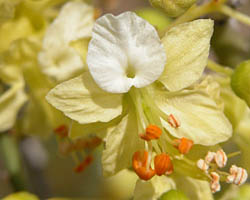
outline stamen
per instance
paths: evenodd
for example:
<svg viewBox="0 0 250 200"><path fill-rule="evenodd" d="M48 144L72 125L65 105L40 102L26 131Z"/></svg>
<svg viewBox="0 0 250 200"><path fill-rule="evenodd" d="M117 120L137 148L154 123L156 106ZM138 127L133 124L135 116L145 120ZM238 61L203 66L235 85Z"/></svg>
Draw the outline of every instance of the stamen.
<svg viewBox="0 0 250 200"><path fill-rule="evenodd" d="M240 167L235 166L237 165L232 165L230 169L230 174L231 175L227 176L226 182L229 183L233 183L237 185L242 185L247 179L248 175L246 170Z"/></svg>
<svg viewBox="0 0 250 200"><path fill-rule="evenodd" d="M58 127L54 129L54 133L61 137L62 138L64 138L68 136L68 127L65 125L62 125L58 126Z"/></svg>
<svg viewBox="0 0 250 200"><path fill-rule="evenodd" d="M211 161L212 163L215 158L216 154L215 152L211 152L209 151L206 156L205 159L205 161L208 165L209 163L210 165Z"/></svg>
<svg viewBox="0 0 250 200"><path fill-rule="evenodd" d="M82 162L73 170L77 173L78 173L82 172L85 168L86 170L86 167L90 165L93 161L93 156L90 155L86 157L83 161L84 162Z"/></svg>
<svg viewBox="0 0 250 200"><path fill-rule="evenodd" d="M211 175L210 173L212 180L210 183L210 187L213 194L214 193L220 191L221 187L219 182L220 180L220 176L215 172L211 172Z"/></svg>
<svg viewBox="0 0 250 200"><path fill-rule="evenodd" d="M172 173L173 171L173 165L171 161L170 156L167 154L164 153L160 154L156 156L155 155L154 161L154 165L156 174L160 176L164 174L168 175Z"/></svg>
<svg viewBox="0 0 250 200"><path fill-rule="evenodd" d="M155 139L159 139L162 133L162 131L158 126L154 125L149 125L146 129L146 130L145 134L141 134L140 137L145 140L148 141Z"/></svg>
<svg viewBox="0 0 250 200"><path fill-rule="evenodd" d="M94 138L83 139L79 139L75 142L74 146L74 150L79 151L83 149L88 149L90 150L95 148L101 144L102 142L102 140L98 137L92 137Z"/></svg>
<svg viewBox="0 0 250 200"><path fill-rule="evenodd" d="M179 125L181 125L179 120L172 114L170 114L168 119L168 123L174 128L177 128L181 126Z"/></svg>
<svg viewBox="0 0 250 200"><path fill-rule="evenodd" d="M187 154L191 149L193 145L193 141L186 138L183 138L179 139L175 139L174 142L175 144L174 145L177 149L178 147L179 152L182 154Z"/></svg>
<svg viewBox="0 0 250 200"><path fill-rule="evenodd" d="M215 157L214 156L215 161L218 166L218 167L223 168L225 166L226 166L227 161L227 157L225 153L222 149L221 149L217 151Z"/></svg>
<svg viewBox="0 0 250 200"><path fill-rule="evenodd" d="M198 168L202 170L207 173L207 171L209 167L209 165L204 161L206 160L200 159L197 161L197 164Z"/></svg>
<svg viewBox="0 0 250 200"><path fill-rule="evenodd" d="M138 151L134 153L133 158L132 165L136 173L140 178L144 180L148 180L152 178L155 174L155 170L152 169L150 165L149 168L147 166L150 161L148 158L148 152L146 151L140 152L142 151Z"/></svg>

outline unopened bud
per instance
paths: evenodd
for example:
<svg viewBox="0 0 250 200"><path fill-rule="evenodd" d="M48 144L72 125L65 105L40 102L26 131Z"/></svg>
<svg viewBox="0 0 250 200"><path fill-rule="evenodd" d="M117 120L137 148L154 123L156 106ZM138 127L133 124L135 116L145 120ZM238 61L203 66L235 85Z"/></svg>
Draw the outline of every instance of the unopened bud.
<svg viewBox="0 0 250 200"><path fill-rule="evenodd" d="M181 200L189 200L189 199L183 192L176 190L171 190L167 192L162 195L159 199L160 200L178 200L176 199Z"/></svg>
<svg viewBox="0 0 250 200"><path fill-rule="evenodd" d="M231 86L234 92L247 103L250 108L250 80L249 76L250 72L250 60L248 60L238 65L231 78Z"/></svg>
<svg viewBox="0 0 250 200"><path fill-rule="evenodd" d="M177 17L182 14L196 2L198 0L150 0L151 5L156 8L163 9L166 13L169 16L173 17Z"/></svg>

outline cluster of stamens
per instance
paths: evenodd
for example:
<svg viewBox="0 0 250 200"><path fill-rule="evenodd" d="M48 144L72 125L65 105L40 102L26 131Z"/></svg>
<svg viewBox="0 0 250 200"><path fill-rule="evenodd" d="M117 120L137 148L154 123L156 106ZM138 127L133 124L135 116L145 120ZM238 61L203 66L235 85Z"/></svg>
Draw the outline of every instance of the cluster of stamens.
<svg viewBox="0 0 250 200"><path fill-rule="evenodd" d="M218 169L218 168L222 168L226 166L228 158L227 157L226 153L221 149L216 152L211 152L209 151L205 157L205 159L199 159L197 162L197 166L203 171L207 174L208 174L211 180L210 185L211 191L214 193L220 191L221 188L220 183L220 173L224 180L225 178L227 183L233 183L237 185L239 185L243 184L246 180L248 175L245 169L238 167L234 165L230 168L230 173L223 172L219 170Z"/></svg>
<svg viewBox="0 0 250 200"><path fill-rule="evenodd" d="M74 170L77 174L85 170L87 166L88 166L92 163L94 159L92 155L91 154L92 151L102 143L102 141L100 138L96 137L82 138L74 141L70 140L68 136L70 132L70 129L65 125L61 125L54 129L54 133L58 136L59 140L59 150L61 154L66 155L71 154L72 157L76 163L76 166ZM87 151L87 155L85 155L86 153Z"/></svg>
<svg viewBox="0 0 250 200"><path fill-rule="evenodd" d="M138 151L134 153L133 158L133 166L134 170L139 177L144 180L148 180L152 178L152 177L156 175L160 176L165 175L169 175L174 172L174 167L172 161L173 158L167 153L163 152L156 155L155 155L153 160L154 166L152 169L151 164L151 157L152 153L150 149L150 152L149 152L145 150L142 151ZM162 129L155 125L148 125L143 134L140 134L140 138L144 140L151 145L151 140L156 140L160 138L162 134ZM181 154L185 154L189 152L192 147L193 143L194 142L186 138L182 138L180 139L175 139L172 143L179 151ZM169 117L169 123L173 128L177 128L180 126L180 122L171 114Z"/></svg>

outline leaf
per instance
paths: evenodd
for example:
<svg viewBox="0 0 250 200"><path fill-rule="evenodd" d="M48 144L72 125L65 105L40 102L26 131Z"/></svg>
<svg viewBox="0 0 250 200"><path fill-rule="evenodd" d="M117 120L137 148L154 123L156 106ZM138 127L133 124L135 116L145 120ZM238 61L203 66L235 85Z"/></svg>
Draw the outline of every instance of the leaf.
<svg viewBox="0 0 250 200"><path fill-rule="evenodd" d="M231 86L234 92L247 103L250 108L250 60L242 62L240 65L238 65L231 78Z"/></svg>

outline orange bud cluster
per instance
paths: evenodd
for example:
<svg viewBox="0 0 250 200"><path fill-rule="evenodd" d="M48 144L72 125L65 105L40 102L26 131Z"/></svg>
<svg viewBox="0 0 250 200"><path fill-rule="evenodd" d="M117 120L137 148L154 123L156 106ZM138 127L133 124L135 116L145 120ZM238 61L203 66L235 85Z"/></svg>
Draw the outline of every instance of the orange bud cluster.
<svg viewBox="0 0 250 200"><path fill-rule="evenodd" d="M157 175L160 176L164 174L168 175L172 173L173 171L173 165L171 161L170 156L167 154L164 153L160 154L156 156L155 155L154 162L155 170Z"/></svg>
<svg viewBox="0 0 250 200"><path fill-rule="evenodd" d="M141 134L140 137L145 140L148 141L155 139L159 139L162 133L162 131L158 126L154 125L149 125L146 129L146 130L145 134Z"/></svg>
<svg viewBox="0 0 250 200"><path fill-rule="evenodd" d="M84 139L86 138L77 140L76 141L73 146L73 150L78 151L84 149L88 149L90 150L95 148L101 144L102 142L102 140L98 137L92 137L94 138Z"/></svg>
<svg viewBox="0 0 250 200"><path fill-rule="evenodd" d="M148 152L146 151L142 151L144 152L136 151L133 156L133 160L132 164L134 169L136 173L140 178L144 180L148 180L152 178L155 174L155 170L152 169L151 166L147 166L150 165L148 158Z"/></svg>
<svg viewBox="0 0 250 200"><path fill-rule="evenodd" d="M58 126L58 127L54 129L54 133L58 135L59 137L64 138L68 136L68 127L65 125L62 125Z"/></svg>
<svg viewBox="0 0 250 200"><path fill-rule="evenodd" d="M93 156L90 155L86 157L74 170L76 173L79 173L85 170L87 166L89 166L93 161Z"/></svg>
<svg viewBox="0 0 250 200"><path fill-rule="evenodd" d="M174 146L178 149L181 154L187 154L191 149L193 145L193 141L186 138L183 138L179 139L175 139L174 142L175 142Z"/></svg>

